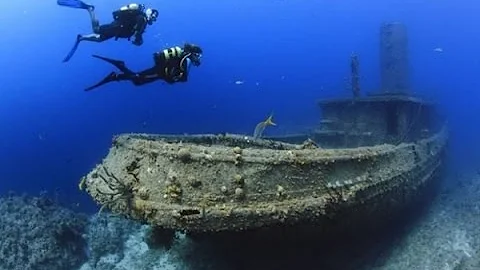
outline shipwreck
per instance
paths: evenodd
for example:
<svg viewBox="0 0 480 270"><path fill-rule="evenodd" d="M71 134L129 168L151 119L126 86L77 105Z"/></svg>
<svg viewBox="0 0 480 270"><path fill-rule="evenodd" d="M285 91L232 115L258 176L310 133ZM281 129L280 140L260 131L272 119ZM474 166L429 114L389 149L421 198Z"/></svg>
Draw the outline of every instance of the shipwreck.
<svg viewBox="0 0 480 270"><path fill-rule="evenodd" d="M139 134L122 134L114 137L109 153L97 166L82 179L81 186L97 203L113 212L168 230L180 230L196 234L241 231L308 224L321 228L331 225L354 224L363 220L379 220L409 205L438 183L448 137L446 123L435 104L412 94L408 81L408 68L407 37L405 27L399 23L390 23L382 25L380 33L381 89L373 94L361 95L359 81L359 59L352 54L352 97L317 101L322 113L318 128L307 134L255 139L249 136L233 134L163 135Z"/></svg>

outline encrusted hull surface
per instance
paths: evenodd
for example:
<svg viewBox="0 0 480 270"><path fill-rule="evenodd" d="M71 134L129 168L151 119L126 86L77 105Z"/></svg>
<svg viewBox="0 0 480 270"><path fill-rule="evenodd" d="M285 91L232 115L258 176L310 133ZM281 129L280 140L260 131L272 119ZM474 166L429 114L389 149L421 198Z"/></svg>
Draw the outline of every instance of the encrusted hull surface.
<svg viewBox="0 0 480 270"><path fill-rule="evenodd" d="M448 135L445 129L431 137L412 143L343 149L321 149L308 142L302 145L289 144L264 140L254 141L250 138L236 135L161 136L138 134L125 134L116 137L106 158L82 179L81 185L98 203L114 212L167 229L182 230L194 233L214 233L224 231L239 231L289 225L314 224L320 227L333 221L353 224L358 220L369 220L373 222L415 200L426 186L430 186L440 171Z"/></svg>

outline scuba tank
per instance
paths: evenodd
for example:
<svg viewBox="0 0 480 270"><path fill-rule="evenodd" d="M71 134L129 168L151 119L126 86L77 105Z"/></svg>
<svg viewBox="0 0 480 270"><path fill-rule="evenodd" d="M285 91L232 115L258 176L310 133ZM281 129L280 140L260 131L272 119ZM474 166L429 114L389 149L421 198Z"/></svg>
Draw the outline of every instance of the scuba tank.
<svg viewBox="0 0 480 270"><path fill-rule="evenodd" d="M135 17L139 14L143 13L146 7L142 4L140 4L133 3L125 6L123 6L119 9L113 12L113 17L115 20L122 21L130 19L133 17Z"/></svg>

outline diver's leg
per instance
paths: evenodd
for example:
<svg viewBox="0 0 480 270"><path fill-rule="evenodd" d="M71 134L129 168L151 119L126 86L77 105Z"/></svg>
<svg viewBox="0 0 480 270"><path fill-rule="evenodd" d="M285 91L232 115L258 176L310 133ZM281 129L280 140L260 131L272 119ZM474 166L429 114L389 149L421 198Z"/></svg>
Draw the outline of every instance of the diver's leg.
<svg viewBox="0 0 480 270"><path fill-rule="evenodd" d="M99 21L96 17L96 15L94 9L95 9L94 6L90 6L87 10L89 14L91 20L92 30L93 32L98 34L99 33L100 25Z"/></svg>
<svg viewBox="0 0 480 270"><path fill-rule="evenodd" d="M158 67L154 66L154 67L149 68L139 72L139 76L144 77L146 77L154 75L158 75Z"/></svg>
<svg viewBox="0 0 480 270"><path fill-rule="evenodd" d="M73 57L74 54L78 48L79 45L81 41L87 41L98 42L102 42L111 38L107 36L99 34L89 34L85 35L77 35L77 37L74 45L71 49L68 54L64 59L63 62L65 62L69 61L71 57Z"/></svg>
<svg viewBox="0 0 480 270"><path fill-rule="evenodd" d="M94 28L94 32L90 34L84 35L79 35L79 37L78 37L81 41L86 40L86 41L101 42L108 40L115 37L119 27L122 27L112 24L113 23L108 24L98 25L96 23L92 22L92 27Z"/></svg>
<svg viewBox="0 0 480 270"><path fill-rule="evenodd" d="M101 34L93 33L92 34L78 35L77 36L77 40L82 41L100 42L102 42L111 38Z"/></svg>
<svg viewBox="0 0 480 270"><path fill-rule="evenodd" d="M109 74L103 79L96 84L93 85L85 89L85 91L90 91L95 89L105 84L115 81L131 81L134 85L139 86L153 82L158 80L161 79L158 75L159 74L151 74L146 76L142 76L136 73L120 73L118 74L114 72L112 72Z"/></svg>
<svg viewBox="0 0 480 270"><path fill-rule="evenodd" d="M112 59L97 55L91 55L94 57L100 59L109 63L113 65L121 71L126 74L131 75L135 75L135 73L127 67L124 61Z"/></svg>
<svg viewBox="0 0 480 270"><path fill-rule="evenodd" d="M137 76L136 78L132 80L133 84L137 86L140 86L151 83L155 81L159 80L161 79L157 76L153 76L143 77Z"/></svg>
<svg viewBox="0 0 480 270"><path fill-rule="evenodd" d="M161 79L161 78L158 73L158 67L155 66L144 70L137 73L135 78L131 81L135 84L133 85L139 86L153 82Z"/></svg>

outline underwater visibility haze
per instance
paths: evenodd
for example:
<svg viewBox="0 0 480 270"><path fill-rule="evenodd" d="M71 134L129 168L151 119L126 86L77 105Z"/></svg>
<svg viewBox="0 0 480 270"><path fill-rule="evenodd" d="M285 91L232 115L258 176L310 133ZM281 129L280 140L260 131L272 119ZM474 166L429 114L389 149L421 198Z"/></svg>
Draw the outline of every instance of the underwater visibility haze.
<svg viewBox="0 0 480 270"><path fill-rule="evenodd" d="M123 262L122 258L145 260L140 254L153 246L133 237L141 230L139 223L101 216L77 217L76 213L96 214L99 208L88 194L79 190L79 181L108 155L114 136L125 133L164 134L236 134L258 138L311 132L321 126L318 99L352 97L350 55L358 55L361 96L378 92L381 86L380 45L380 28L385 23L398 22L406 26L408 37L409 87L412 93L436 101L441 112L448 120L449 138L445 187L466 188L479 185L480 131L477 119L480 114L480 56L479 3L472 1L385 0L359 1L296 0L150 1L139 3L159 11L157 20L146 28L141 45L132 44L134 39L112 39L99 43L82 41L70 61L62 62L79 35L93 32L87 10L57 5L56 1L34 1L18 0L6 3L0 13L0 30L4 37L0 45L0 121L2 128L0 135L0 195L0 209L12 212L12 205L25 205L25 210L15 210L16 214L6 213L4 218L19 219L20 213L50 217L32 226L40 231L65 218L73 228L52 238L66 241L69 250L62 249L61 244L46 244L56 255L47 259L31 260L34 250L24 254L31 263L21 269L106 269L96 263L108 264L104 254L123 252L108 269L196 269L180 264L173 266L171 261L182 260L172 255L153 266L142 268ZM113 81L91 91L83 91L117 68L93 55L124 61L131 70L140 71L154 65L153 54L175 46L183 47L185 43L197 45L202 49L201 65L190 67L187 82L168 83L162 80L143 85L135 85L130 81ZM438 269L435 265L447 265L445 269L480 269L463 259L479 256L480 242L467 229L455 233L454 239L468 239L455 246L460 255L449 257L448 262L413 259L407 253L428 254L406 247L411 240L402 241L404 249L390 252L395 259L382 259L384 266L375 265L364 269ZM91 0L100 24L111 23L113 11L131 3L117 0L105 1ZM20 256L4 245L0 250L0 269L10 270ZM7 199L11 191L29 196L45 195L73 211L55 208L39 199ZM480 193L463 191L459 195L453 191L443 192L457 198L469 198L469 208L480 202ZM97 218L95 222L117 224L115 232L86 228L88 220ZM91 240L103 238L115 239L108 251L98 253ZM3 243L29 241L18 230L15 237ZM457 216L459 224L472 223L463 217L463 211ZM412 264L399 263L403 255L410 258ZM439 212L457 208L441 204ZM435 234L427 246L438 242ZM233 269L203 267L198 269ZM132 251L141 246L143 251ZM75 234L84 229L82 236Z"/></svg>

